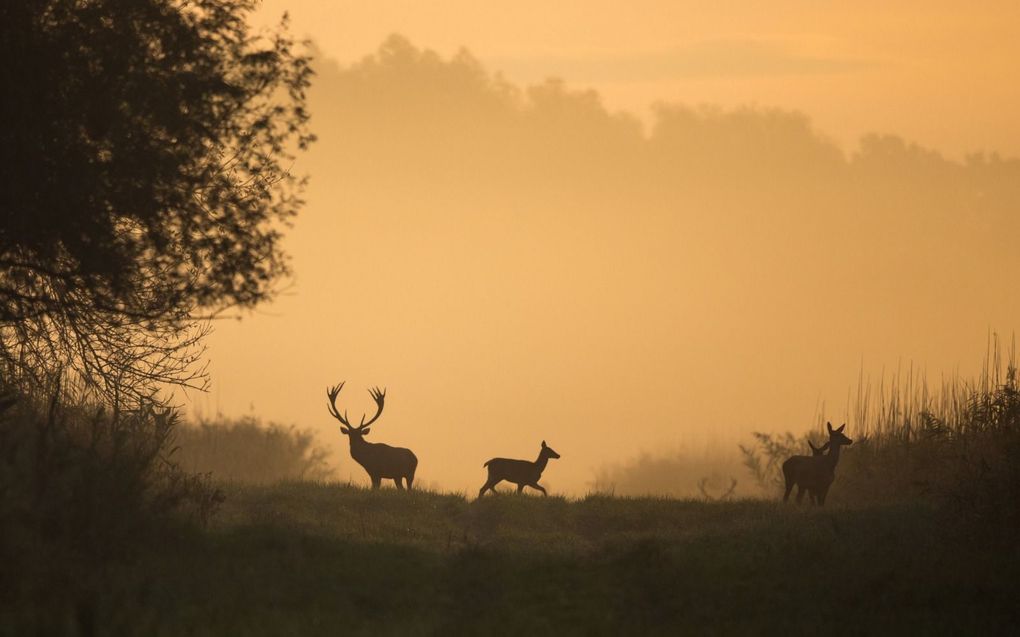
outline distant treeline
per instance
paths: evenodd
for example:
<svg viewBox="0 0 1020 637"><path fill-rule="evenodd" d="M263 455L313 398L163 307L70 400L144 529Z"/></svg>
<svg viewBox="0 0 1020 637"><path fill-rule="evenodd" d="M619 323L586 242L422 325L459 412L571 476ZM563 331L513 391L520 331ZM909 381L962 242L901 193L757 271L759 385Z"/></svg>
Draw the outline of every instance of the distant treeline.
<svg viewBox="0 0 1020 637"><path fill-rule="evenodd" d="M873 304L891 300L889 294L944 295L946 286L1020 265L1013 239L1020 230L1020 159L979 152L957 161L892 134L866 134L855 148L845 149L816 129L802 112L755 106L732 108L663 102L654 107L648 123L629 113L609 111L595 91L574 89L558 78L525 88L509 82L464 51L448 59L394 35L374 54L347 66L319 60L313 101L317 128L324 143L310 151L311 165L342 178L315 187L341 189L347 223L364 213L383 226L395 222L430 228L440 219L489 219L528 229L535 218L544 220L543 231L568 240L559 248L573 258L612 257L587 245L612 227L618 252L639 248L658 263L663 249L680 254L659 264L659 275L672 276L674 261L684 269L705 267L716 287L746 282L748 260L773 277L787 276L813 294L814 308L822 308L829 291L840 291L840 308L859 300ZM720 260L720 246L734 257L733 267ZM651 228L670 245L648 242Z"/></svg>
<svg viewBox="0 0 1020 637"><path fill-rule="evenodd" d="M760 231L782 240L792 220L804 225L801 237L813 236L817 223L886 248L902 240L904 231L923 246L929 238L959 224L977 229L1019 223L1011 212L1020 198L1020 160L977 151L960 162L891 134L866 134L856 148L845 149L816 129L803 112L752 106L730 109L663 102L654 107L649 125L629 113L609 111L595 91L575 89L559 78L523 88L488 70L466 50L449 59L393 35L375 54L347 67L320 60L315 97L317 121L324 137L338 142L314 150L337 162L332 168L355 185L400 177L407 194L424 184L445 199L453 195L439 188L453 181L466 200L480 202L476 195L499 185L504 195L526 186L512 206L560 194L548 202L564 212L580 204L592 218L605 209L645 216L663 211L690 214L713 212L752 224L747 228L729 228L734 235ZM925 230L911 226L918 220L926 223Z"/></svg>

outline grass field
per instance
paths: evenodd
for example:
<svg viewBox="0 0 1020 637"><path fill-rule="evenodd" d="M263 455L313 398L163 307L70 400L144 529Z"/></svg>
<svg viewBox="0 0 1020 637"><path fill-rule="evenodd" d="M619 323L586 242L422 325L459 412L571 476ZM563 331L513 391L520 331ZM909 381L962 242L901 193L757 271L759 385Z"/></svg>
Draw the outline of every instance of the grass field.
<svg viewBox="0 0 1020 637"><path fill-rule="evenodd" d="M93 597L73 611L98 627L97 634L187 635L820 634L1001 634L1020 619L1020 553L1014 541L1001 537L974 537L930 507L917 504L815 509L764 501L711 502L593 497L578 500L505 495L470 501L459 495L384 490L377 492L336 484L286 483L273 486L225 486L226 502L204 531L183 531L106 571Z"/></svg>

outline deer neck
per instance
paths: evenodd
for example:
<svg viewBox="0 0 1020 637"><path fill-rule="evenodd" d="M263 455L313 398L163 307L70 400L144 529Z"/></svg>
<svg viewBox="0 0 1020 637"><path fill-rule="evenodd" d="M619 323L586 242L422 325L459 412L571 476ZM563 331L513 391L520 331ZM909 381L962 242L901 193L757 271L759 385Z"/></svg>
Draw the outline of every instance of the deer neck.
<svg viewBox="0 0 1020 637"><path fill-rule="evenodd" d="M350 435L350 449L352 457L361 451L367 448L370 443L366 442L362 436L358 435Z"/></svg>
<svg viewBox="0 0 1020 637"><path fill-rule="evenodd" d="M832 444L829 452L825 457L828 465L834 470L839 460L840 450L843 445L837 444Z"/></svg>
<svg viewBox="0 0 1020 637"><path fill-rule="evenodd" d="M547 455L541 452L534 464L541 473L545 468L549 459Z"/></svg>

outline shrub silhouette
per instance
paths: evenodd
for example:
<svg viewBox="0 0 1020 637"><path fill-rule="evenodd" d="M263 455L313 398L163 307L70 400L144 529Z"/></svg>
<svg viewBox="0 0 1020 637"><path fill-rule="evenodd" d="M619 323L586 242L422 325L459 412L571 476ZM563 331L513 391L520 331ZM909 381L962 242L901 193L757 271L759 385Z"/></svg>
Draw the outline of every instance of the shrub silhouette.
<svg viewBox="0 0 1020 637"><path fill-rule="evenodd" d="M328 461L329 451L318 445L312 432L273 423L264 424L256 417L222 418L211 420L202 420L195 424L183 424L175 429L174 441L177 448L173 457L183 470L193 473L209 473L213 479L250 483L267 483L289 480L323 481L333 477L333 470Z"/></svg>
<svg viewBox="0 0 1020 637"><path fill-rule="evenodd" d="M7 566L0 574L1 601L18 605L18 600L53 610L69 607L78 609L80 634L89 634L89 624L106 569L129 563L135 554L173 534L173 530L195 523L203 524L221 503L223 495L209 483L208 477L183 472L173 460L171 440L178 416L171 410L160 410L149 404L130 411L113 412L76 392L54 386L47 395L0 386L0 518L4 531L0 544L0 557Z"/></svg>

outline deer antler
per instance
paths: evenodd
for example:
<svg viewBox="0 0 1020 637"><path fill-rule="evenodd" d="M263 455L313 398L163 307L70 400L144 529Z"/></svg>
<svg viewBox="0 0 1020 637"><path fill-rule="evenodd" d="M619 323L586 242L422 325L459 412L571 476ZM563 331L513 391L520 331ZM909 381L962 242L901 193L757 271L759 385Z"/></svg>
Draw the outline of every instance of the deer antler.
<svg viewBox="0 0 1020 637"><path fill-rule="evenodd" d="M734 492L737 485L737 480L731 477L731 484L727 490L718 496L713 496L708 493L708 486L709 478L705 477L698 483L698 487L702 495L707 502L716 502L725 500L733 495Z"/></svg>
<svg viewBox="0 0 1020 637"><path fill-rule="evenodd" d="M385 398L385 389L380 390L378 387L370 389L369 392L377 406L377 412L370 420L366 421L367 414L362 416L361 423L356 427L351 425L348 419L346 409L341 416L336 404L336 400L345 383L341 383L331 388L327 388L327 396L329 400L328 410L330 414L345 426L350 429L364 429L376 421L383 411Z"/></svg>
<svg viewBox="0 0 1020 637"><path fill-rule="evenodd" d="M346 417L346 409L343 416L341 415L338 410L335 402L345 383L345 381L331 388L327 388L327 395L330 402L328 406L329 413L346 427L351 428L350 424Z"/></svg>
<svg viewBox="0 0 1020 637"><path fill-rule="evenodd" d="M720 495L718 499L721 500L727 499L733 495L738 482L735 478L731 478L731 484L729 488L721 495Z"/></svg>
<svg viewBox="0 0 1020 637"><path fill-rule="evenodd" d="M377 405L377 413L366 423L364 414L359 428L360 429L367 427L376 421L383 411L385 398L385 389L380 390L377 386L368 391Z"/></svg>

